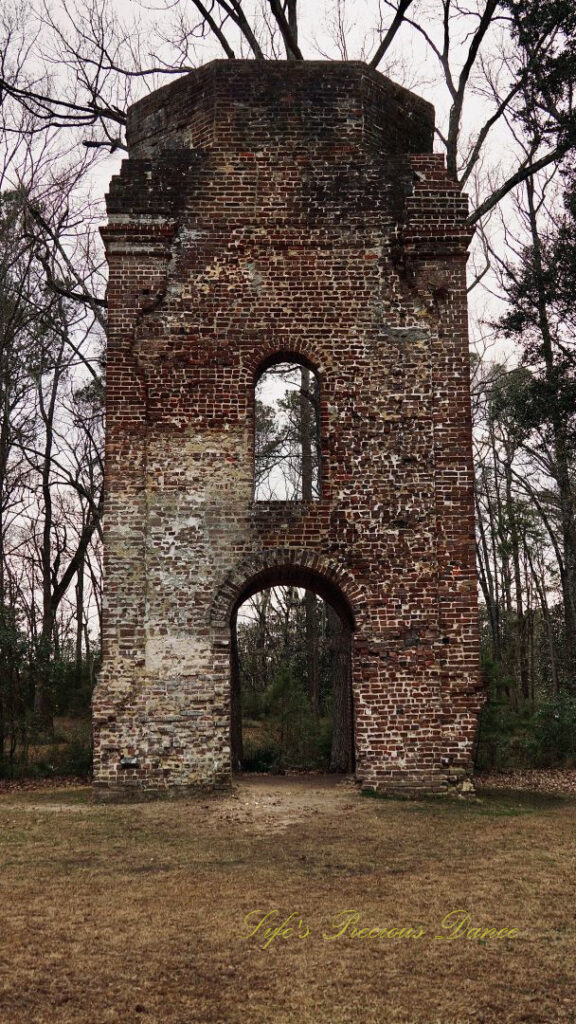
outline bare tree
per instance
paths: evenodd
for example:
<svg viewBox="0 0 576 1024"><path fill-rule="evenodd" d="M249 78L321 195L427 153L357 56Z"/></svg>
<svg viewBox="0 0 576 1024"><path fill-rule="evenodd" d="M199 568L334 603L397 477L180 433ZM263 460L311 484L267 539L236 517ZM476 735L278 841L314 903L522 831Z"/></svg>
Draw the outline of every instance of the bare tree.
<svg viewBox="0 0 576 1024"><path fill-rule="evenodd" d="M30 132L60 128L83 130L85 146L113 150L125 147L123 133L128 103L172 77L191 70L211 57L304 60L316 55L302 40L301 25L310 23L310 11L293 0L193 0L168 4L158 23L142 12L130 23L109 0L85 0L79 9L62 0L57 9L8 7L4 15L0 87L7 107L31 115ZM470 222L477 223L522 181L565 156L573 140L574 116L570 75L562 66L576 40L576 28L570 6L560 0L478 0L466 9L455 0L399 0L395 3L375 4L374 19L354 54L347 37L350 25L346 0L339 0L335 8L318 9L315 38L323 27L319 51L326 56L364 59L374 69L391 59L401 65L403 43L421 39L427 65L437 64L435 79L443 82L448 109L447 123L439 125L438 136L445 148L449 172L465 185L482 168L491 140L506 124L534 122L534 110L539 111L540 145L527 161L521 156L480 191ZM527 87L531 93L531 110L525 104Z"/></svg>
<svg viewBox="0 0 576 1024"><path fill-rule="evenodd" d="M102 379L103 305L93 298L101 284L101 259L84 216L90 204L85 184L91 161L80 150L73 158L52 148L50 138L23 134L4 150L0 199L0 358L2 365L0 388L0 605L28 636L28 691L32 690L39 718L50 729L52 710L52 667L61 647L63 626L76 634L77 661L89 642L88 612L97 579L94 545L100 530L102 461ZM76 602L67 597L76 585Z"/></svg>

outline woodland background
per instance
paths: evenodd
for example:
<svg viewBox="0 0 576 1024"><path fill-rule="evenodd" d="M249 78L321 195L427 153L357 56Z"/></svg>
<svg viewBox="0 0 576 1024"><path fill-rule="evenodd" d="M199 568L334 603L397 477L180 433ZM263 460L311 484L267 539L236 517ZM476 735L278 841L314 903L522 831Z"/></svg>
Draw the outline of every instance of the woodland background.
<svg viewBox="0 0 576 1024"><path fill-rule="evenodd" d="M18 3L10 0L0 18L0 774L86 772L90 767L89 702L99 663L103 418L106 309L105 265L97 228L105 219L102 195L123 154L126 108L143 94L215 57L267 59L361 59L434 102L437 112L437 149L445 152L448 169L470 195L470 223L477 229L469 262L478 561L483 667L490 695L481 717L476 757L477 767L574 764L576 760L576 162L576 10L571 0L333 0L312 5L294 0L161 0L158 6L105 0ZM333 611L309 591L279 588L256 595L239 613L237 633L244 706L244 766L259 769L320 766L346 769L346 752L338 751L334 729L337 679L342 663L342 642ZM313 375L287 364L260 395L256 470L261 494L313 499L318 477Z"/></svg>

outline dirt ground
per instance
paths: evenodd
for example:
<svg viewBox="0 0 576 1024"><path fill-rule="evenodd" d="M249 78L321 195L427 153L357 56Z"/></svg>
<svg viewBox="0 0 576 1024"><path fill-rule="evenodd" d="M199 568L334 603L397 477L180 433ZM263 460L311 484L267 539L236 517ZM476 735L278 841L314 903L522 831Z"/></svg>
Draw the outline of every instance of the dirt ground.
<svg viewBox="0 0 576 1024"><path fill-rule="evenodd" d="M576 928L574 909L576 800L572 794L484 788L476 801L390 801L361 796L350 781L316 776L241 778L232 793L182 801L113 806L92 805L89 787L7 789L0 794L1 921L0 944L0 1024L104 1024L108 1022L163 1024L313 1024L464 1024L468 1022L576 1022L574 975Z"/></svg>

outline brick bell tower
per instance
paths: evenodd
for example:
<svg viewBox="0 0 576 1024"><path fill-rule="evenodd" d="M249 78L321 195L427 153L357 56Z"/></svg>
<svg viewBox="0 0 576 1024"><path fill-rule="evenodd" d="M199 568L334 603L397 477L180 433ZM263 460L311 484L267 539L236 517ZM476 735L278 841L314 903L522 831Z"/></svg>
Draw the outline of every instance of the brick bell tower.
<svg viewBox="0 0 576 1024"><path fill-rule="evenodd" d="M105 606L103 667L94 698L95 792L102 799L225 784L230 781L231 619L243 598L269 583L307 584L330 601L351 629L351 668L356 775L364 788L409 795L467 790L481 689L478 658L466 293L467 203L432 150L434 108L361 63L215 61L161 89L131 107L128 123L129 157L111 183L104 236L110 269L105 532ZM262 368L282 359L308 366L319 380L321 492L316 500L257 502L254 496L254 389Z"/></svg>

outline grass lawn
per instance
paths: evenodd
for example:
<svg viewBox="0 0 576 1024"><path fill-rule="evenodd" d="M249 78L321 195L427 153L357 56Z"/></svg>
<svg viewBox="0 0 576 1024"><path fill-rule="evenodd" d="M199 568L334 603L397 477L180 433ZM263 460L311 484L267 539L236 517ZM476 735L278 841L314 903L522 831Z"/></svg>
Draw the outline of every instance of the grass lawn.
<svg viewBox="0 0 576 1024"><path fill-rule="evenodd" d="M575 964L576 799L489 791L476 802L400 802L363 797L349 784L311 777L255 778L241 781L232 795L139 805L92 806L89 787L4 792L0 796L1 934L0 1024L138 1022L234 1024L377 1024L396 1021L433 1024L576 1021ZM513 930L511 934L481 936L476 929ZM295 914L279 935L272 931Z"/></svg>

